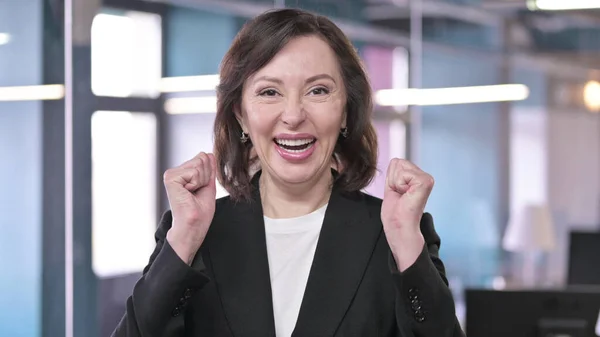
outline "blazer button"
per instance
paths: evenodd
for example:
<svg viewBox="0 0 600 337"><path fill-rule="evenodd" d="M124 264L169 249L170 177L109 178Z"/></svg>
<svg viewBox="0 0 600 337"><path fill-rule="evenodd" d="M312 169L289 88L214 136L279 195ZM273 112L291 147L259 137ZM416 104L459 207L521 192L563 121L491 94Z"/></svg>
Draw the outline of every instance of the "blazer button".
<svg viewBox="0 0 600 337"><path fill-rule="evenodd" d="M426 318L425 314L421 311L419 310L415 312L415 320L420 323L424 322Z"/></svg>
<svg viewBox="0 0 600 337"><path fill-rule="evenodd" d="M417 288L410 288L408 292L409 298L412 301L416 299L418 299L418 294L419 292Z"/></svg>
<svg viewBox="0 0 600 337"><path fill-rule="evenodd" d="M183 298L187 300L187 299L191 298L192 294L192 290L190 288L186 288L183 295Z"/></svg>
<svg viewBox="0 0 600 337"><path fill-rule="evenodd" d="M413 310L414 311L420 311L422 307L422 302L417 299L415 299L411 301L411 307Z"/></svg>

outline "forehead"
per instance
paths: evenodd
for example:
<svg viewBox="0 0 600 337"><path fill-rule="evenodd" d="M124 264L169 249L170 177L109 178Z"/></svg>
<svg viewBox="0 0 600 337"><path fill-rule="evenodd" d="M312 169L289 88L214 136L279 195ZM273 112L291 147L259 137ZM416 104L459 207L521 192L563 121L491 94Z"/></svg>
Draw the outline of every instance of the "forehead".
<svg viewBox="0 0 600 337"><path fill-rule="evenodd" d="M279 51L271 61L264 67L255 75L291 76L298 76L309 77L319 73L326 73L339 78L339 67L337 58L334 52L328 44L322 39L316 36L304 36L295 38Z"/></svg>

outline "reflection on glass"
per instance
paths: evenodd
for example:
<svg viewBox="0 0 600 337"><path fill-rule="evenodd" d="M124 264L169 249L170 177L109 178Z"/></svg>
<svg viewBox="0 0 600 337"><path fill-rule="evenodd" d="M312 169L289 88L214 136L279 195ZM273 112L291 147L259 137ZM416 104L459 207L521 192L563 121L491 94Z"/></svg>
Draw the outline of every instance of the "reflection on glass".
<svg viewBox="0 0 600 337"><path fill-rule="evenodd" d="M91 34L91 83L93 93L100 96L127 97L131 96L156 98L160 94L161 64L161 19L159 15L147 13L129 11L121 14L108 13L100 13L94 18Z"/></svg>
<svg viewBox="0 0 600 337"><path fill-rule="evenodd" d="M409 54L408 49L403 47L395 47L392 53L392 89L409 89L409 75L410 71ZM409 106L403 105L405 106L395 106L394 108L396 112L402 113L407 112Z"/></svg>
<svg viewBox="0 0 600 337"><path fill-rule="evenodd" d="M407 136L406 124L401 120L397 119L390 122L389 127L389 158L406 158Z"/></svg>
<svg viewBox="0 0 600 337"><path fill-rule="evenodd" d="M153 235L157 221L157 196L156 117L150 113L134 113L119 111L98 111L92 115L92 196L93 270L100 277L108 277L141 271L146 264L154 246Z"/></svg>

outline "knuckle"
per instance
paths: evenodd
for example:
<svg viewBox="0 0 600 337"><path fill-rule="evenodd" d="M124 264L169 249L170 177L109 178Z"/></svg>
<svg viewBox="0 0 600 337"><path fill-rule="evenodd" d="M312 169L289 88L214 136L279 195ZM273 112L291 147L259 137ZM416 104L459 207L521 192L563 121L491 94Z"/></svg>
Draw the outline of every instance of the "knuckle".
<svg viewBox="0 0 600 337"><path fill-rule="evenodd" d="M171 180L173 175L173 169L167 169L163 174L163 180L166 182Z"/></svg>
<svg viewBox="0 0 600 337"><path fill-rule="evenodd" d="M195 158L190 162L192 167L197 168L197 167L202 166L202 159L198 157L199 158Z"/></svg>

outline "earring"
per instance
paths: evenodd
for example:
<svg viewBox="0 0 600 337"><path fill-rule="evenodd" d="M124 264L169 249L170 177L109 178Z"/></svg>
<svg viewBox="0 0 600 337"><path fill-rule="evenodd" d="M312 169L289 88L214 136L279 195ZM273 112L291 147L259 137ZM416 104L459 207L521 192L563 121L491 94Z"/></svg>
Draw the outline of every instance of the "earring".
<svg viewBox="0 0 600 337"><path fill-rule="evenodd" d="M242 131L241 134L240 140L242 143L246 143L249 139L248 134Z"/></svg>
<svg viewBox="0 0 600 337"><path fill-rule="evenodd" d="M346 138L348 137L348 129L349 128L346 127L342 128L340 132L343 137Z"/></svg>

